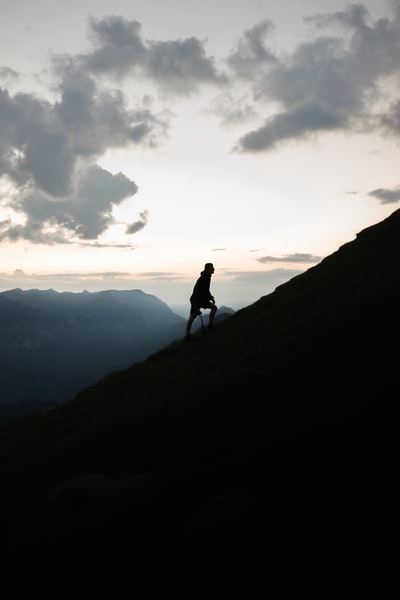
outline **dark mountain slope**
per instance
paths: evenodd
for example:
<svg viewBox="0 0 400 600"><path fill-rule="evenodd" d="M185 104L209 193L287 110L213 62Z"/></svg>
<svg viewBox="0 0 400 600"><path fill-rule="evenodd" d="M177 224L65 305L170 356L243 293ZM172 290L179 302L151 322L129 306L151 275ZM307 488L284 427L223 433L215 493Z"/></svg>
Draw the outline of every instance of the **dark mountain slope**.
<svg viewBox="0 0 400 600"><path fill-rule="evenodd" d="M334 553L339 543L343 557L348 546L358 554L370 543L372 502L371 487L378 485L380 436L391 417L397 373L397 343L400 332L400 210L386 220L367 229L322 262L226 320L211 335L199 335L194 343L176 342L128 369L113 373L60 408L11 425L0 436L4 530L10 548L36 548L41 544L60 550L79 547L83 552L105 552L108 546L134 540L142 553L168 548L172 539L183 547L242 548L264 541L266 554L289 552L299 557L304 553L304 541L323 552Z"/></svg>

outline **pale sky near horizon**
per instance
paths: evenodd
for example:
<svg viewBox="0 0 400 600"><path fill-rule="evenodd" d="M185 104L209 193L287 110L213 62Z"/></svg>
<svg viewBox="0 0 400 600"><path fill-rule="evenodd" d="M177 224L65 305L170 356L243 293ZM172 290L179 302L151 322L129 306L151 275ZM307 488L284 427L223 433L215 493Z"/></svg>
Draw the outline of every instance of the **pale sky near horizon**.
<svg viewBox="0 0 400 600"><path fill-rule="evenodd" d="M400 0L365 0L356 4L340 0L129 0L64 0L15 0L11 3L0 0L0 292L17 287L71 291L114 289L141 289L172 305L187 304L191 289L206 261L216 265L212 285L217 304L238 308L253 302L355 238L357 232L386 218L400 206L399 140L400 136Z"/></svg>

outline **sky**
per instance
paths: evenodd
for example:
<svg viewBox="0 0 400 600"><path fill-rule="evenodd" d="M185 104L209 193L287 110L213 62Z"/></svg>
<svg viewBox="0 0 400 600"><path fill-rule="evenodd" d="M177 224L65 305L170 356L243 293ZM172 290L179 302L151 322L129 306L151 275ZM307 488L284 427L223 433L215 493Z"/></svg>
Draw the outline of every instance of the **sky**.
<svg viewBox="0 0 400 600"><path fill-rule="evenodd" d="M399 142L400 138L400 0L367 0L357 3L335 0L94 0L0 0L0 171L0 291L17 288L81 292L111 289L140 289L173 306L188 306L191 289L207 261L216 266L211 288L217 304L237 309L252 303L354 239L359 231L386 218L400 206Z"/></svg>

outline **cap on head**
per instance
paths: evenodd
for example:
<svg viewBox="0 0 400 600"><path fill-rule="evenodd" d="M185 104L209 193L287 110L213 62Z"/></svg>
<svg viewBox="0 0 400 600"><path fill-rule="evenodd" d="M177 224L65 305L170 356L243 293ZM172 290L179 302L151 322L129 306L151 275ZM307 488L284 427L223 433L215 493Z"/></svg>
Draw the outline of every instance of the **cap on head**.
<svg viewBox="0 0 400 600"><path fill-rule="evenodd" d="M204 268L205 268L206 271L213 271L214 269L213 263L206 263Z"/></svg>

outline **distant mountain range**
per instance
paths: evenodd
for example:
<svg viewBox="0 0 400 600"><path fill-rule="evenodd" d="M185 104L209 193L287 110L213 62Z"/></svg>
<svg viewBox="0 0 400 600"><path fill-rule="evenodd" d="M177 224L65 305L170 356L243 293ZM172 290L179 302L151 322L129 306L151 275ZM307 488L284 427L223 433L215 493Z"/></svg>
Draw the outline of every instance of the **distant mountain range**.
<svg viewBox="0 0 400 600"><path fill-rule="evenodd" d="M128 547L130 560L138 555L154 564L156 552L164 562L172 553L172 543L187 555L201 548L204 557L233 555L243 561L251 553L264 570L282 566L286 576L308 575L313 581L324 572L323 596L340 569L362 576L357 567L385 544L374 536L389 529L384 522L388 507L387 487L395 480L394 455L386 450L390 424L395 422L398 375L398 343L400 336L400 210L382 222L363 231L323 261L222 322L212 334L198 335L192 345L176 339L144 360L98 380L62 405L15 422L0 432L1 504L2 531L6 533L4 547L19 553L50 549L58 556L112 556ZM110 315L109 331L117 323L121 302ZM99 305L114 294L92 297ZM69 363L63 365L68 378L72 373ZM83 357L77 342L68 342ZM86 324L90 332L102 324ZM182 328L182 320L170 324Z"/></svg>
<svg viewBox="0 0 400 600"><path fill-rule="evenodd" d="M173 340L183 335L185 320L174 314L169 307L158 299L139 290L72 293L64 292L14 289L0 294L0 360L1 405L22 402L61 403L73 397L81 388L93 383L113 370L124 368L141 359Z"/></svg>
<svg viewBox="0 0 400 600"><path fill-rule="evenodd" d="M172 341L184 337L185 320L176 314L161 300L140 290L70 293L66 292L15 289L0 293L0 427L18 416L62 403L73 398L80 389L93 383L115 370L123 369L143 359ZM219 319L234 312L226 308L220 312Z"/></svg>

